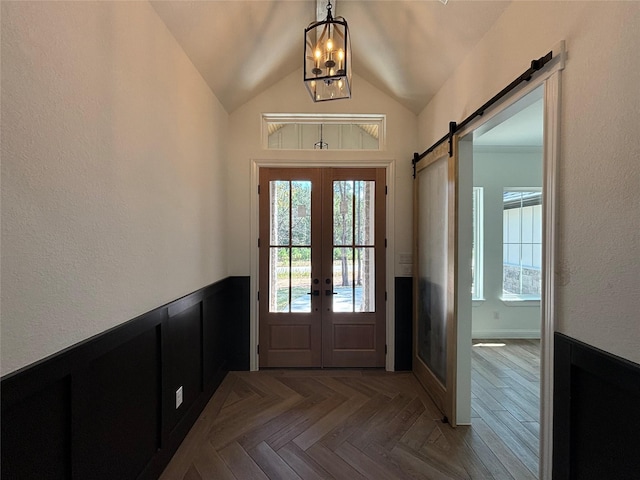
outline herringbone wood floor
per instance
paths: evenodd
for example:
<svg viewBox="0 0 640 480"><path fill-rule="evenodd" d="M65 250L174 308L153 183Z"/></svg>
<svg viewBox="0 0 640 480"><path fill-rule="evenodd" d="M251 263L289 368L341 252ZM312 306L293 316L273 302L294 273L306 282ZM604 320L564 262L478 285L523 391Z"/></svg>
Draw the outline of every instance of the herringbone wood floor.
<svg viewBox="0 0 640 480"><path fill-rule="evenodd" d="M537 414L534 410L532 386L524 383L534 381L529 354L535 349L529 345L517 345L517 356L529 352L525 358L515 357L504 349L474 349L473 426L453 429L440 421L441 415L411 373L389 373L381 371L325 370L265 370L258 372L232 372L226 377L162 475L161 480L256 479L454 479L534 479L537 468ZM490 355L498 355L491 364Z"/></svg>

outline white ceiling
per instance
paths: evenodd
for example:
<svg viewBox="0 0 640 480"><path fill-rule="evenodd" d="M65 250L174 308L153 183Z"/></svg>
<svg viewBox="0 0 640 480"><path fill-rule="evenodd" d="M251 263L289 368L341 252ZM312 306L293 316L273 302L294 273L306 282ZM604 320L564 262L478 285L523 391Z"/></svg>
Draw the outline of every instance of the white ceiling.
<svg viewBox="0 0 640 480"><path fill-rule="evenodd" d="M342 16L348 21L351 33L353 61L353 71L414 112L419 113L461 62L494 23L508 5L509 1L451 0L445 5L437 0L339 0L333 7L334 16ZM316 0L231 0L209 1L151 0L152 5L226 109L232 111L302 66L304 28L316 18Z"/></svg>
<svg viewBox="0 0 640 480"><path fill-rule="evenodd" d="M543 147L544 116L543 91L542 87L538 87L493 117L474 131L473 136L473 146L514 146Z"/></svg>
<svg viewBox="0 0 640 480"><path fill-rule="evenodd" d="M474 137L473 145L492 146L530 146L541 147L543 144L543 100L539 98L536 102L514 114L506 120L481 135Z"/></svg>

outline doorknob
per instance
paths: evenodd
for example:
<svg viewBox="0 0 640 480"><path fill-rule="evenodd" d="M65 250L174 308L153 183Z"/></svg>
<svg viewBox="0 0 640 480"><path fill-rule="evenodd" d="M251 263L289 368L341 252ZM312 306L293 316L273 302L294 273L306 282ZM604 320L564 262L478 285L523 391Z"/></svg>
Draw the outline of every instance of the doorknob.
<svg viewBox="0 0 640 480"><path fill-rule="evenodd" d="M320 291L319 289L315 290L312 289L312 291L307 293L309 295L318 296L320 295ZM316 285L320 282L319 281L316 277L316 279L313 279L313 284Z"/></svg>

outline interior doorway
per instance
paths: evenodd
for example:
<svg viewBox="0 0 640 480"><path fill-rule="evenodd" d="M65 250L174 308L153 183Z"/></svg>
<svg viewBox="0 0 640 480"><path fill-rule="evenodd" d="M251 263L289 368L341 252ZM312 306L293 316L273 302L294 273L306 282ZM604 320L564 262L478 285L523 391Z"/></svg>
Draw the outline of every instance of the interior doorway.
<svg viewBox="0 0 640 480"><path fill-rule="evenodd" d="M539 88L543 99L542 190L542 217L540 310L540 337L539 466L536 478L552 478L553 426L553 335L555 328L555 248L557 233L556 180L560 141L560 73L564 66L564 43L560 42L557 53L536 79L532 79L528 71L460 124L449 122L449 133L422 154L414 154L414 342L413 371L435 400L441 412L452 425L471 425L472 288L478 271L473 264L473 141L476 134L488 131L513 115L519 101ZM440 269L441 276L433 278L435 268L420 264L422 259L432 262L429 253L439 250L447 256L447 266ZM435 361L429 364L430 352L438 353L438 347L442 352L446 348L446 361L443 375L438 378ZM440 325L436 342L426 342L430 337L421 333L421 323L428 327L435 323ZM447 157L447 175L437 175L436 167L430 176L428 166L444 165ZM445 241L435 242L443 224L449 232ZM446 304L433 300L442 298L434 284L447 293ZM439 197L430 200L427 192L443 191ZM430 222L428 217L434 211L441 216ZM432 177L435 188L425 188ZM419 348L426 344L427 355L423 355ZM502 440L501 435L494 434L493 439ZM525 194L520 194L523 207ZM430 250L430 241L437 247ZM506 462L515 457L507 455Z"/></svg>
<svg viewBox="0 0 640 480"><path fill-rule="evenodd" d="M259 174L259 367L384 367L386 334L385 281L385 173L384 168L261 168Z"/></svg>
<svg viewBox="0 0 640 480"><path fill-rule="evenodd" d="M459 413L468 417L468 423L484 439L511 456L510 465L520 478L538 478L540 458L540 355L543 318L541 304L544 291L543 280L547 274L543 255L547 247L543 233L546 200L543 194L544 180L544 86L539 86L505 108L502 112L466 134L460 141L460 223L458 305L458 319L460 327L460 347L459 376L467 384L458 390Z"/></svg>

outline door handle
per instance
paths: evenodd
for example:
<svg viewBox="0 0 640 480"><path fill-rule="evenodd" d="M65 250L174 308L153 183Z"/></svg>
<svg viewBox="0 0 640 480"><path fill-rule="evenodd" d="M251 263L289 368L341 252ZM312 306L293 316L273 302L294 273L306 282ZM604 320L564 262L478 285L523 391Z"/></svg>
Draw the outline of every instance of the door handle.
<svg viewBox="0 0 640 480"><path fill-rule="evenodd" d="M320 290L312 290L312 292L308 292L307 294L309 295L318 296L320 295Z"/></svg>
<svg viewBox="0 0 640 480"><path fill-rule="evenodd" d="M326 290L325 291L325 295L328 296L334 295L338 294L335 292L331 292L333 291L328 289Z"/></svg>

